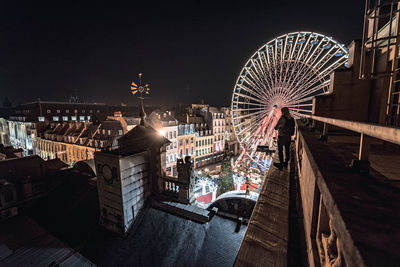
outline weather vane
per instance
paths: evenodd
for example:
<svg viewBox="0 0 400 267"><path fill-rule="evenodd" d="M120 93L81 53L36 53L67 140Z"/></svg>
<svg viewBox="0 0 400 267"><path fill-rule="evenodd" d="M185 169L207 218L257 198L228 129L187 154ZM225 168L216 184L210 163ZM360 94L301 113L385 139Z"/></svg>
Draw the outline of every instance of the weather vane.
<svg viewBox="0 0 400 267"><path fill-rule="evenodd" d="M131 83L131 93L134 95L139 92L140 94L139 98L142 99L143 99L143 94L149 94L150 89L148 84L142 85L142 81L141 76L142 78L142 73L139 73L139 86L134 82Z"/></svg>
<svg viewBox="0 0 400 267"><path fill-rule="evenodd" d="M142 81L141 76L142 78L142 73L139 73L139 86L134 82L131 83L131 93L134 95L139 92L140 94L139 98L141 103L140 111L139 115L141 119L140 121L140 125L145 125L145 122L146 114L144 110L143 99L144 99L143 94L149 94L150 89L148 84L142 85Z"/></svg>

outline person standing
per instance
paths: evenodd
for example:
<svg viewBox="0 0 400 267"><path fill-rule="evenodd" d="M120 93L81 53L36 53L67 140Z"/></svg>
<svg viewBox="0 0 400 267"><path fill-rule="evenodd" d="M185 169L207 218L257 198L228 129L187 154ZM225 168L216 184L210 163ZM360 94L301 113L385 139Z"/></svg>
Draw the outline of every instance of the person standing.
<svg viewBox="0 0 400 267"><path fill-rule="evenodd" d="M275 127L278 132L278 150L280 163L276 162L275 161L274 166L281 170L287 166L290 159L290 150L291 136L294 135L295 123L293 118L290 114L289 110L286 106L281 109L282 114ZM283 147L285 147L285 160L283 160Z"/></svg>

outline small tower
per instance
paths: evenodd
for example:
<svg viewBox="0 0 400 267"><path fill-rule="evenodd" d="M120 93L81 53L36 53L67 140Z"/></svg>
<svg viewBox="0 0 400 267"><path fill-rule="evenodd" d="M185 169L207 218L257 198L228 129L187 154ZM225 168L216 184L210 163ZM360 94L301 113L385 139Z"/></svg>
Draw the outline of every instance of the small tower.
<svg viewBox="0 0 400 267"><path fill-rule="evenodd" d="M194 197L194 184L195 184L193 172L193 162L190 156L187 156L183 159L178 159L177 164L178 177L178 181L187 186L180 188L179 193L179 201L185 203L190 203L194 202L195 198Z"/></svg>
<svg viewBox="0 0 400 267"><path fill-rule="evenodd" d="M145 114L143 106L143 99L141 99L141 123L121 137L118 141L118 148L110 151L95 152L95 160L97 175L97 181L100 209L100 224L111 231L125 235L132 225L138 213L143 207L150 196L155 195L160 191L160 183L164 168L165 160L161 160L163 152L165 155L166 147L170 143L167 139L159 134L156 130L144 124Z"/></svg>

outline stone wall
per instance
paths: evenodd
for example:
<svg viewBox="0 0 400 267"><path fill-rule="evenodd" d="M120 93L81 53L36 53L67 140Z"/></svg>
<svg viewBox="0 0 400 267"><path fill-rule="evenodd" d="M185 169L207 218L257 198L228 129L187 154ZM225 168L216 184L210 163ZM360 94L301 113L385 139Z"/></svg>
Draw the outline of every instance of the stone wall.
<svg viewBox="0 0 400 267"><path fill-rule="evenodd" d="M370 80L358 80L360 55L360 43L353 41L349 46L349 68L335 70L330 77L331 81L328 95L317 96L314 101L314 115L333 118L351 120L356 121L367 122L369 118L370 93Z"/></svg>
<svg viewBox="0 0 400 267"><path fill-rule="evenodd" d="M400 206L400 193L398 189L390 184L372 170L369 175L350 171L342 155L337 154L333 144L318 140L318 134L309 130L298 121L298 128L296 142L296 151L298 160L299 180L305 239L308 265L312 266L397 266L400 259L398 252L400 231L398 224L400 217L398 210Z"/></svg>
<svg viewBox="0 0 400 267"><path fill-rule="evenodd" d="M95 157L97 176L97 181L101 215L100 224L112 231L124 234L129 230L137 214L144 205L146 200L151 194L149 159L149 152L145 152L123 157L111 153L103 152L96 152ZM112 179L108 178L103 171L103 168L111 168L113 175Z"/></svg>
<svg viewBox="0 0 400 267"><path fill-rule="evenodd" d="M123 206L124 206L124 215L125 233L129 228L140 209L144 206L145 202L151 193L150 187L149 170L149 161L147 152L141 153L122 158L121 157L120 164Z"/></svg>

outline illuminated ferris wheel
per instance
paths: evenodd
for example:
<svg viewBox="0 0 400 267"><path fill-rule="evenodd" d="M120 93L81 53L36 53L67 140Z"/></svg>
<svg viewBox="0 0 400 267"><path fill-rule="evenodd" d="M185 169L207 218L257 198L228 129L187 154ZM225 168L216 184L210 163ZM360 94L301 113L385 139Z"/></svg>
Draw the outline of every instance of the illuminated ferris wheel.
<svg viewBox="0 0 400 267"><path fill-rule="evenodd" d="M255 52L246 63L241 71L234 87L231 106L234 130L243 150L236 164L246 159L251 159L252 163L266 169L265 153L257 152L257 146L262 145L274 149L276 145L273 130L280 115L280 109L287 106L294 117L298 117L302 114L312 114L312 98L317 95L328 93L330 81L330 75L335 69L345 65L348 58L348 51L346 47L329 37L314 32L295 32L280 36L270 41Z"/></svg>

